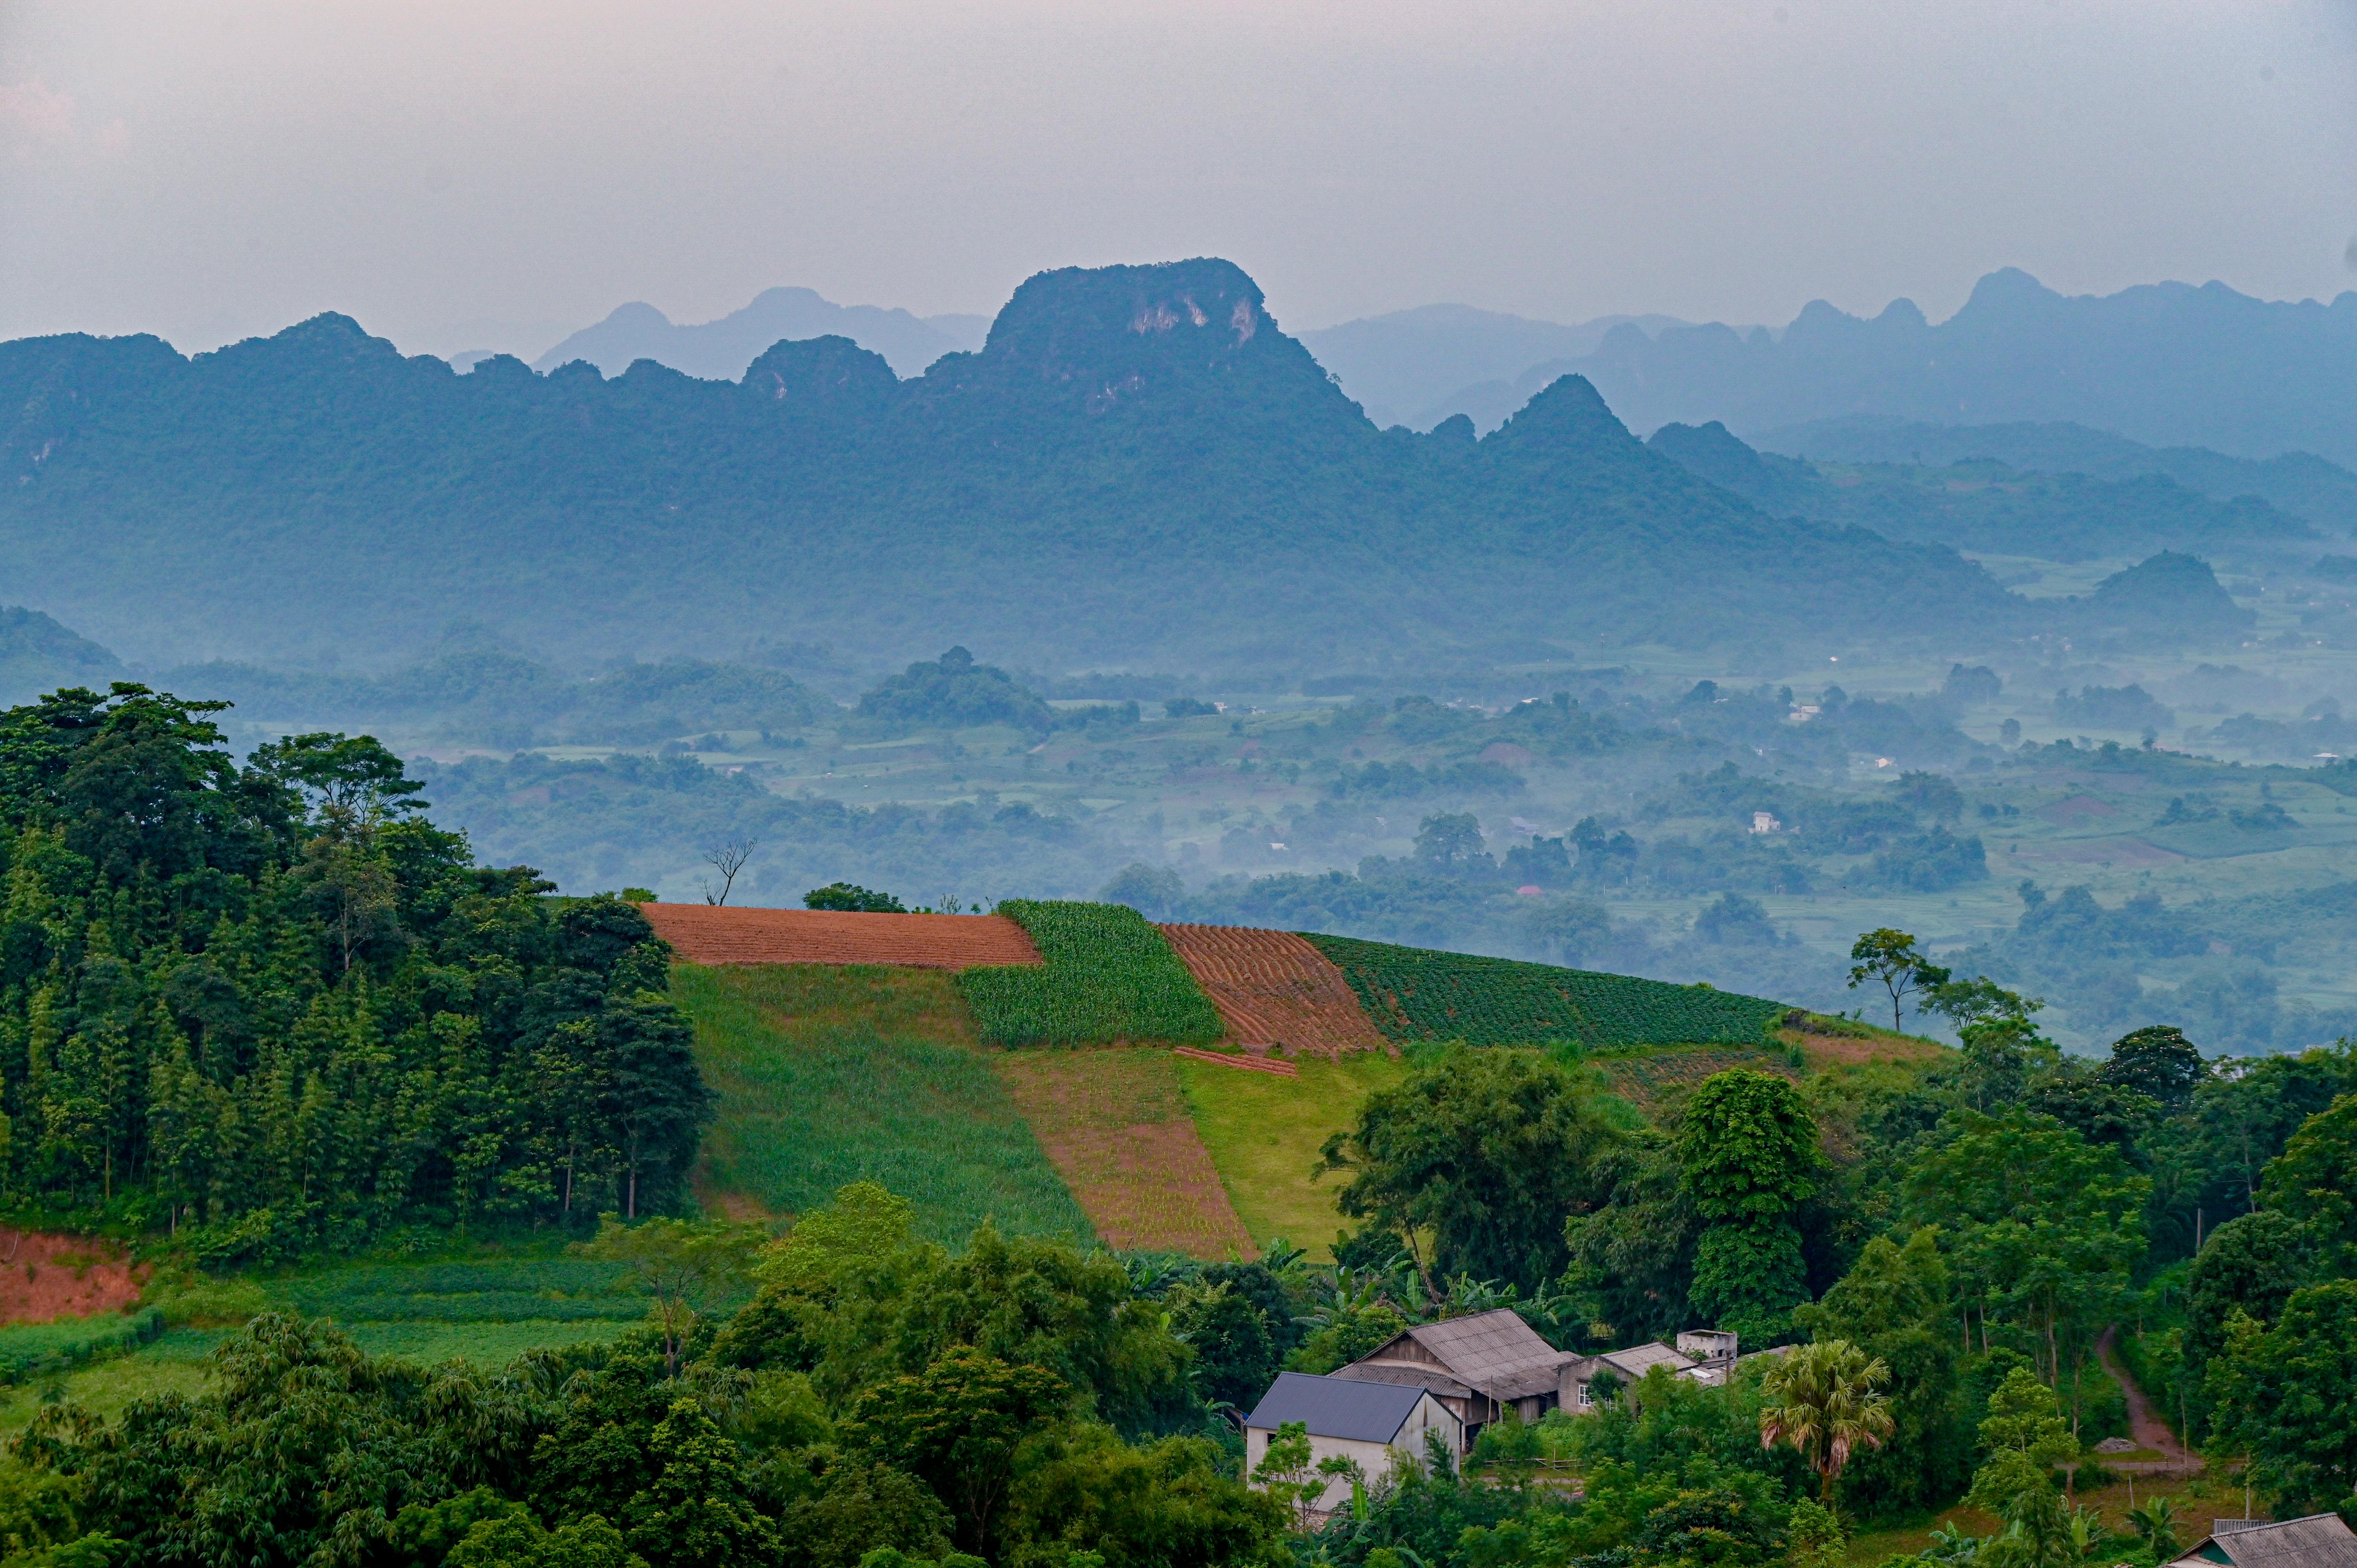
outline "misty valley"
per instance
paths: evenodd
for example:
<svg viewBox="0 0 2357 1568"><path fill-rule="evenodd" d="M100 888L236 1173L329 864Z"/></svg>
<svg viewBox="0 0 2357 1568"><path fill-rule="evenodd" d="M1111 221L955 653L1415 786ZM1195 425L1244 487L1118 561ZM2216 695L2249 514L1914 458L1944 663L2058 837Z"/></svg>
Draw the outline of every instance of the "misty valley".
<svg viewBox="0 0 2357 1568"><path fill-rule="evenodd" d="M2 1568L347 1562L420 1568L2207 1568L2181 1509L2290 1515L2225 1539L2345 1547L2357 1095L2357 474L2201 417L2201 380L2234 359L2081 382L2079 401L1950 426L1890 367L1926 347L2087 365L2150 300L2042 301L2002 275L1950 324L1803 317L1779 338L1624 321L1452 406L1432 388L1521 333L1492 321L1444 354L1431 316L1331 332L1353 377L1432 415L1381 424L1227 262L1042 273L987 328L781 294L700 328L620 311L546 364L407 356L336 315L188 359L152 338L0 343L0 1205L25 1259L0 1283ZM2266 376L2298 387L2355 296L2276 333ZM1639 438L1615 406L1674 413ZM748 342L780 321L844 331Z"/></svg>

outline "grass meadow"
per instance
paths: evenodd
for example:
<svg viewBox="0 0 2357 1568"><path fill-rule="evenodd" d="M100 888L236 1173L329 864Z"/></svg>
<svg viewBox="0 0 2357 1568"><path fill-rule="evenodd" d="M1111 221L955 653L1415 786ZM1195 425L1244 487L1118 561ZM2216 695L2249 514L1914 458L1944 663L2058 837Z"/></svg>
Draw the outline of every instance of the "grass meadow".
<svg viewBox="0 0 2357 1568"><path fill-rule="evenodd" d="M849 1181L874 1180L913 1200L920 1234L953 1246L986 1218L1006 1231L1091 1240L1092 1229L996 1073L950 977L942 972L870 967L679 965L672 993L695 1021L698 1066L719 1096L718 1116L705 1136L697 1189L707 1208L745 1218L783 1219L824 1202Z"/></svg>
<svg viewBox="0 0 2357 1568"><path fill-rule="evenodd" d="M1186 1058L1174 1058L1194 1122L1242 1221L1258 1247L1280 1236L1318 1261L1330 1261L1330 1243L1344 1222L1333 1205L1340 1183L1330 1176L1313 1183L1309 1177L1326 1138L1354 1124L1359 1109L1372 1092L1398 1083L1411 1069L1406 1060L1385 1055L1361 1053L1336 1059L1297 1058L1298 1078L1288 1078Z"/></svg>

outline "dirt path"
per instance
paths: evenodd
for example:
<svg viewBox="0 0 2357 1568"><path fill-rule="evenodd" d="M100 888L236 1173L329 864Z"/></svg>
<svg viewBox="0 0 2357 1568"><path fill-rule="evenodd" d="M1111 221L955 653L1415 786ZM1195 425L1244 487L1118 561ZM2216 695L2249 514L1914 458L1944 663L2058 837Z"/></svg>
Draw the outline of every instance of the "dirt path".
<svg viewBox="0 0 2357 1568"><path fill-rule="evenodd" d="M2189 1453L2121 1363L2115 1350L2115 1326L2107 1326L2094 1347L2101 1364L2121 1387L2126 1403L2130 1434L2139 1446L2162 1455L2161 1459L2120 1461L2103 1455L2104 1468L2123 1473L2192 1473L2203 1467L2200 1457Z"/></svg>

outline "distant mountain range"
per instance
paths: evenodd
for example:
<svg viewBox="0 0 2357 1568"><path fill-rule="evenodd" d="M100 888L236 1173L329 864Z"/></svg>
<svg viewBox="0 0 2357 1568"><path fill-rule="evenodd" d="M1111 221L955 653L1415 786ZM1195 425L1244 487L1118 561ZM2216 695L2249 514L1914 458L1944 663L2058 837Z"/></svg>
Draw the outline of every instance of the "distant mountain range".
<svg viewBox="0 0 2357 1568"><path fill-rule="evenodd" d="M1718 420L1741 435L1864 415L1938 426L2070 423L2156 447L2201 447L2249 460L2302 452L2357 467L2357 292L2330 303L2257 301L2220 285L2156 284L2105 296L2063 297L2015 268L1985 276L1957 315L1935 326L1906 299L1865 320L1815 301L1781 331L1638 319L1613 326L1590 346L1578 339L1590 329L1527 322L1518 335L1448 306L1343 324L1305 340L1345 345L1347 356L1328 362L1372 414L1426 428L1458 412L1486 431L1563 373L1583 374L1632 430ZM1549 329L1572 345L1508 370L1511 345L1540 343ZM1444 392L1435 378L1479 359L1480 371Z"/></svg>
<svg viewBox="0 0 2357 1568"><path fill-rule="evenodd" d="M979 352L951 354L911 381L845 336L775 343L733 381L698 380L642 360L614 380L578 361L541 375L504 356L459 375L332 316L188 360L154 338L59 337L0 344L0 550L13 597L38 605L139 662L336 656L363 667L414 657L461 618L541 655L592 663L809 638L885 658L961 641L991 661L1046 668L1338 669L1452 654L1543 661L1644 643L1720 648L2007 635L2031 611L1951 550L1803 521L1778 521L1635 440L1584 380L1561 379L1487 440L1458 418L1425 435L1377 429L1268 315L1257 285L1228 262L1042 273L1016 291Z"/></svg>
<svg viewBox="0 0 2357 1568"><path fill-rule="evenodd" d="M1942 466L1988 458L2025 472L2082 475L2104 481L2159 475L2190 490L2222 500L2255 495L2286 512L2341 534L2357 534L2357 473L2310 454L2298 451L2258 461L2189 446L2158 448L2072 423L1943 425L1861 414L1762 431L1752 439L1759 450L1840 463Z"/></svg>
<svg viewBox="0 0 2357 1568"><path fill-rule="evenodd" d="M1653 434L1647 446L1770 512L1868 528L1895 540L1935 541L1962 550L2065 561L2144 556L2157 546L2265 564L2308 564L2324 536L2315 525L2252 494L2219 500L2161 472L2130 470L2118 478L2095 478L2078 471L2027 472L1988 456L1970 456L1942 466L1875 462L1842 465L1760 452L1713 422L1699 427L1672 423Z"/></svg>
<svg viewBox="0 0 2357 1568"><path fill-rule="evenodd" d="M943 354L980 349L990 318L964 314L919 317L900 308L835 305L807 287L779 287L766 290L745 306L714 321L693 325L674 324L657 307L644 303L625 304L597 324L574 333L532 363L534 370L544 373L574 360L588 361L608 376L619 376L638 360L649 360L699 379L736 381L766 349L781 340L841 336L883 357L899 377L917 376Z"/></svg>
<svg viewBox="0 0 2357 1568"><path fill-rule="evenodd" d="M1424 432L1457 412L1467 412L1480 434L1495 428L1544 384L1517 389L1515 381L1533 366L1591 354L1613 328L1627 326L1649 335L1692 325L1669 316L1609 316L1571 326L1444 304L1405 310L1301 333L1300 340L1378 425L1404 424Z"/></svg>

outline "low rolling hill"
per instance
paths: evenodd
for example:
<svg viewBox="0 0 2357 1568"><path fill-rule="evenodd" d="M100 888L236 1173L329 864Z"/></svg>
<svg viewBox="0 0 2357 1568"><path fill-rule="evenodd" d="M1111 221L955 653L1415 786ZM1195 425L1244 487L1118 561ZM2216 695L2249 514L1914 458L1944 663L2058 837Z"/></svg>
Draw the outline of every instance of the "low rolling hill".
<svg viewBox="0 0 2357 1568"><path fill-rule="evenodd" d="M1446 1042L1573 1049L1594 1062L1609 1090L1654 1112L1712 1073L1739 1065L1799 1076L1847 1063L1918 1059L1937 1047L1845 1025L1841 1035L1795 1033L1783 1004L1699 987L1326 937L1236 928L1154 927L1123 906L1016 902L989 917L869 915L655 905L641 908L681 952L673 993L696 1020L698 1060L720 1098L696 1187L706 1209L746 1218L787 1218L855 1179L874 1179L916 1198L921 1230L947 1241L988 1219L1006 1230L1093 1237L1116 1249L1247 1256L1280 1238L1320 1254L1345 1222L1312 1170L1324 1140L1351 1124L1367 1097L1401 1080L1422 1053ZM1011 1028L1005 1018L1063 1020L1054 1030ZM999 977L1023 981L1011 1011Z"/></svg>

